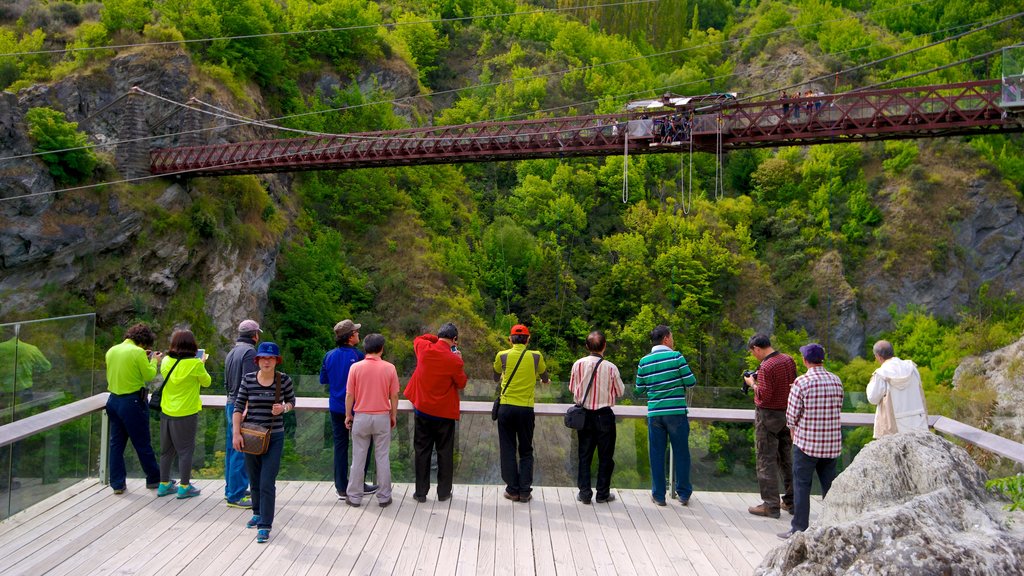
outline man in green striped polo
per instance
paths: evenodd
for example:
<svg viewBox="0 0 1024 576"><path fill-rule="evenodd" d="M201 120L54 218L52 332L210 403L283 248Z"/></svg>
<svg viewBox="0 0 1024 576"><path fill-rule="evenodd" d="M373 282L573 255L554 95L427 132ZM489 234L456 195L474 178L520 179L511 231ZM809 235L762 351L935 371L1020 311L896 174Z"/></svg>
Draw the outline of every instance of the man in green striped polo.
<svg viewBox="0 0 1024 576"><path fill-rule="evenodd" d="M648 422L649 452L652 482L652 501L659 506L666 506L666 448L670 442L674 457L675 487L676 497L684 507L688 505L692 490L690 479L690 457L688 445L689 425L687 414L686 389L695 385L696 380L685 358L680 352L673 350L674 342L670 327L660 324L651 332L652 350L639 361L636 382L637 392L648 394Z"/></svg>

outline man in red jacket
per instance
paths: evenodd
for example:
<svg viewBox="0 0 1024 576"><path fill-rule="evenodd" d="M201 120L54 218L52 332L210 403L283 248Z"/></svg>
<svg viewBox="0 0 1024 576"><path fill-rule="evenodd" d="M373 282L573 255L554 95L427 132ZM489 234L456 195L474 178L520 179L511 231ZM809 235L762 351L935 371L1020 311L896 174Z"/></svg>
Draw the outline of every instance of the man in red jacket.
<svg viewBox="0 0 1024 576"><path fill-rule="evenodd" d="M460 402L459 391L465 388L467 381L462 356L457 347L458 331L454 324L446 323L439 330L437 335L425 334L414 339L414 348L417 359L417 365L403 394L414 406L415 429L414 433L415 469L416 486L413 497L418 502L425 502L430 483L430 468L432 451L436 449L438 469L437 478L437 501L448 501L452 492L455 425L460 416Z"/></svg>

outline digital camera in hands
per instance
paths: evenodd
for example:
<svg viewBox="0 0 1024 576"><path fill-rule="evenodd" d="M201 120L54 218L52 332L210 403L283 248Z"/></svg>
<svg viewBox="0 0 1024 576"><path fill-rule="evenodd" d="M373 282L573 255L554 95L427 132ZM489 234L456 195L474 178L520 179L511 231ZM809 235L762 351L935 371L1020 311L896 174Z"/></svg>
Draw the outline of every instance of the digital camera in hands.
<svg viewBox="0 0 1024 576"><path fill-rule="evenodd" d="M743 377L744 379L742 385L742 391L745 395L749 394L751 387L746 383L745 378L748 377L752 377L755 382L757 381L757 370L745 370L743 373Z"/></svg>

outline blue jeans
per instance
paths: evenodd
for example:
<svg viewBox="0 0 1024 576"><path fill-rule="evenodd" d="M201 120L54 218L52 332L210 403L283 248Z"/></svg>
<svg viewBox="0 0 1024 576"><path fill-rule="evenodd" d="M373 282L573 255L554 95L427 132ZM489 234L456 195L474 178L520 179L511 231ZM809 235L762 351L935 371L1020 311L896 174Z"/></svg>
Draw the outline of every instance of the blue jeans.
<svg viewBox="0 0 1024 576"><path fill-rule="evenodd" d="M109 467L111 488L120 490L125 488L127 474L124 453L130 439L139 459L142 468L146 476L147 486L159 483L160 470L151 441L149 422L149 408L141 393L118 395L111 393L108 398L106 406L109 422L110 437L109 442Z"/></svg>
<svg viewBox="0 0 1024 576"><path fill-rule="evenodd" d="M234 402L230 401L225 408L226 422L225 474L225 496L229 502L237 502L244 497L245 491L249 485L249 478L246 471L244 454L233 449L233 424Z"/></svg>
<svg viewBox="0 0 1024 576"><path fill-rule="evenodd" d="M688 499L692 493L692 486L690 480L690 455L688 446L689 424L687 414L653 416L648 418L649 451L652 481L652 496L659 500L664 500L666 491L666 449L670 442L674 456L675 490L681 498Z"/></svg>
<svg viewBox="0 0 1024 576"><path fill-rule="evenodd" d="M284 443L284 432L271 433L268 451L261 455L244 454L246 467L251 484L252 513L260 517L258 529L271 529L273 521L276 497L276 480L280 467Z"/></svg>
<svg viewBox="0 0 1024 576"><path fill-rule="evenodd" d="M332 411L329 411L332 425L334 452L334 480L336 491L339 495L346 493L348 482L348 462L349 430L344 426L345 414Z"/></svg>
<svg viewBox="0 0 1024 576"><path fill-rule="evenodd" d="M808 528L809 522L810 497L814 472L817 472L822 491L823 498L827 494L836 475L837 458L820 458L809 456L794 444L792 451L793 468L794 508L794 515L791 521L791 529L802 532Z"/></svg>

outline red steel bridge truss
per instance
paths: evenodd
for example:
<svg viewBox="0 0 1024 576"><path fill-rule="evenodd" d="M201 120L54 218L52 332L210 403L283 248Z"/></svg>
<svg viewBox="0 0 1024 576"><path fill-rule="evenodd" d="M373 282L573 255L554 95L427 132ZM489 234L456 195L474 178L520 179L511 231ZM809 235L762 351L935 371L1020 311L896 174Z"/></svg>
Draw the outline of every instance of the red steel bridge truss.
<svg viewBox="0 0 1024 576"><path fill-rule="evenodd" d="M158 175L209 176L239 174L565 157L658 153L709 152L822 143L936 137L983 133L1023 131L1021 117L1001 107L1001 83L998 79L965 83L865 91L746 103L728 101L705 110L700 108L468 124L353 134L289 138L204 146L169 148L152 151L150 173Z"/></svg>

